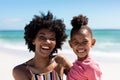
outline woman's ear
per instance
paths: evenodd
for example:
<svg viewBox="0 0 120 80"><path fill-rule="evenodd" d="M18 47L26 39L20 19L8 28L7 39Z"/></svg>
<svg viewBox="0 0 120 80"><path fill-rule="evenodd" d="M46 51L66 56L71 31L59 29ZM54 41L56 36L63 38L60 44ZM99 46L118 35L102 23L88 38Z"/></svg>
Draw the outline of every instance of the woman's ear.
<svg viewBox="0 0 120 80"><path fill-rule="evenodd" d="M92 44L91 47L93 47L95 45L96 41L97 40L93 38L92 40Z"/></svg>

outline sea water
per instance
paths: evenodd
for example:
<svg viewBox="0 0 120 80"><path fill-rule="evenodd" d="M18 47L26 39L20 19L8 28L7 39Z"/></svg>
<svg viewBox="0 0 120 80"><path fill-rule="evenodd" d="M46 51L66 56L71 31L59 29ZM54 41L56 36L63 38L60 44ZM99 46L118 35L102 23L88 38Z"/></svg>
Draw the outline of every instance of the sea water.
<svg viewBox="0 0 120 80"><path fill-rule="evenodd" d="M92 55L97 56L106 57L104 56L109 57L115 57L120 58L120 35L119 37L120 33L120 30L118 29L119 30L115 29L94 29L93 31L92 29L93 35L93 36L96 40L96 42L95 46L91 49L92 53ZM25 45L24 36L24 31L22 30L1 30L0 33L0 51L2 51L3 47L5 51L6 50L18 50L23 51L27 50L27 46ZM68 41L70 38L70 30L68 29L67 28L66 33L68 36L68 38L67 38L65 43L63 44L62 51L64 52L61 52L67 55L76 55L74 54L73 54L72 50L69 45L68 42ZM20 55L17 53L13 53L15 52L11 53L11 54L15 54ZM0 53L1 55L1 52Z"/></svg>

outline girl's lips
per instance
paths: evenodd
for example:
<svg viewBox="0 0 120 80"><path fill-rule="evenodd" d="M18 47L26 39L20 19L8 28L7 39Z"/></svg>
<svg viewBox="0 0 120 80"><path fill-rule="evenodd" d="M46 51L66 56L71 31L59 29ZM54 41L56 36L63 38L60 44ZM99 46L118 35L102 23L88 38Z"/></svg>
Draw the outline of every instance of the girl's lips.
<svg viewBox="0 0 120 80"><path fill-rule="evenodd" d="M78 50L78 53L83 53L85 51L83 50Z"/></svg>

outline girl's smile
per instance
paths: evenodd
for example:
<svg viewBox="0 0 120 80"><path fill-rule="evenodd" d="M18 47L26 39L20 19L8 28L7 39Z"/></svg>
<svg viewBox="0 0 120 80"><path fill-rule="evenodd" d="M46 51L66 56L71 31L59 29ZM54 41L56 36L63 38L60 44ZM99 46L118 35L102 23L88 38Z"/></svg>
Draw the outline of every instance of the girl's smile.
<svg viewBox="0 0 120 80"><path fill-rule="evenodd" d="M88 30L87 32L84 28L83 30L79 30L79 31L74 33L74 37L73 35L71 39L69 42L70 45L73 50L78 57L78 59L82 59L87 57L88 55L89 57L89 52L91 47L93 43L93 41L91 40L93 40L89 34L88 35ZM85 30L85 31L84 32L84 30Z"/></svg>

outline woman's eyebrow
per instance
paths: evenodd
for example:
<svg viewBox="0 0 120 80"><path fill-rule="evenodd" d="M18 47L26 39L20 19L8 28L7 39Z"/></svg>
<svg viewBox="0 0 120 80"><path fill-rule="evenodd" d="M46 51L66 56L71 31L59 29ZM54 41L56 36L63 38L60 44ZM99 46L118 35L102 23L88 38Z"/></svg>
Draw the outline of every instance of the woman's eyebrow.
<svg viewBox="0 0 120 80"><path fill-rule="evenodd" d="M46 34L41 32L39 33L37 34L39 35L41 34L44 35Z"/></svg>

